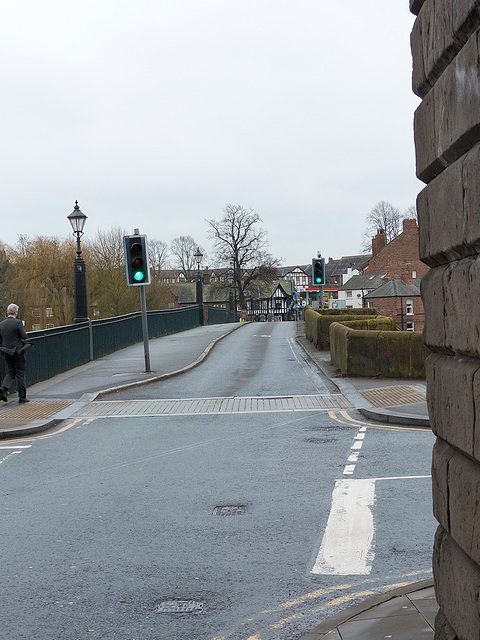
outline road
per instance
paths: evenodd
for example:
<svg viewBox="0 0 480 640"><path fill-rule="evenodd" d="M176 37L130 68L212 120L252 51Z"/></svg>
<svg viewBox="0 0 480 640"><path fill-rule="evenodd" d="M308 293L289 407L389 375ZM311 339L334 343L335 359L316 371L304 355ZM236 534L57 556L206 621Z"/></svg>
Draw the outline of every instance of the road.
<svg viewBox="0 0 480 640"><path fill-rule="evenodd" d="M430 504L430 460L434 437L428 429L371 425L311 365L295 341L295 323L249 324L220 342L203 365L185 375L117 394L113 400L94 402L55 430L32 438L0 445L1 503L2 516L0 637L10 640L294 640L325 618L371 594L430 577L432 541L435 527Z"/></svg>

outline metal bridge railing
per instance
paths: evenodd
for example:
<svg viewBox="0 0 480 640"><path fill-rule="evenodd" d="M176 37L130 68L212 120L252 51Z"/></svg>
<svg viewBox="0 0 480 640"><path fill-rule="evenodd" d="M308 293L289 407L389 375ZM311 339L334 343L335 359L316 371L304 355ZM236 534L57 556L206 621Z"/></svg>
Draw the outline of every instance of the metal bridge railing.
<svg viewBox="0 0 480 640"><path fill-rule="evenodd" d="M142 341L142 327L141 312L131 314L33 332L28 332L28 337L33 346L26 351L27 364L26 373L28 386L32 385L104 356ZM147 312L149 338L155 338L188 330L199 326L199 307L195 305L179 309ZM236 322L234 313L221 309L210 307L207 314L209 324ZM1 357L1 375L2 379L6 372L4 361Z"/></svg>

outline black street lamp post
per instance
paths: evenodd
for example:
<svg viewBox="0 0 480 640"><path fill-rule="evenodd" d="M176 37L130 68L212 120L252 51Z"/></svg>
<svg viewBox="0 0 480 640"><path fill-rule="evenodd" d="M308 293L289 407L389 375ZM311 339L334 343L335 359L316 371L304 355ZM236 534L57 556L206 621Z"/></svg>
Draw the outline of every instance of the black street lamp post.
<svg viewBox="0 0 480 640"><path fill-rule="evenodd" d="M231 263L233 270L233 274L234 296L234 321L238 320L237 319L237 283L236 276L237 278L236 271L236 263L234 259L231 262Z"/></svg>
<svg viewBox="0 0 480 640"><path fill-rule="evenodd" d="M78 323L89 322L88 311L87 292L86 269L86 265L82 255L80 239L83 234L83 231L87 217L80 209L78 205L78 201L75 201L74 210L67 217L72 227L74 236L76 236L77 246L77 256L74 262L74 298L75 316L73 322Z"/></svg>
<svg viewBox="0 0 480 640"><path fill-rule="evenodd" d="M204 324L204 319L203 296L203 290L202 275L200 270L201 263L203 256L198 246L197 250L194 255L197 265L196 288L196 303L199 307L199 322L202 327Z"/></svg>

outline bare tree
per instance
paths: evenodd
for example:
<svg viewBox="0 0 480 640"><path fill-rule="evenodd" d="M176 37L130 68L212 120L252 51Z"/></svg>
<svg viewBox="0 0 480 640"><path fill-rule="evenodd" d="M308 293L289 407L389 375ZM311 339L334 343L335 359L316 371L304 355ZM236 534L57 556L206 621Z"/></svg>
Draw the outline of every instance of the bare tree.
<svg viewBox="0 0 480 640"><path fill-rule="evenodd" d="M152 277L158 276L161 270L166 269L168 258L168 246L165 242L153 239L148 241L148 249L149 261L152 273Z"/></svg>
<svg viewBox="0 0 480 640"><path fill-rule="evenodd" d="M385 234L387 243L394 239L401 231L401 222L405 214L401 214L400 210L387 201L379 201L372 209L366 217L366 223L362 241L362 249L365 253L371 250L371 238L381 229Z"/></svg>
<svg viewBox="0 0 480 640"><path fill-rule="evenodd" d="M267 251L268 243L266 230L258 226L261 221L260 216L252 209L247 210L241 205L228 204L223 211L224 215L221 220L206 220L210 226L210 236L214 242L216 256L220 264L231 264L241 307L245 307L245 294L252 281L262 279L276 280L276 268L279 262Z"/></svg>
<svg viewBox="0 0 480 640"><path fill-rule="evenodd" d="M191 281L195 279L197 267L194 255L199 247L202 254L206 254L198 244L197 244L192 236L180 236L173 239L170 246L170 250L174 258L175 267L179 269L184 275L187 281Z"/></svg>

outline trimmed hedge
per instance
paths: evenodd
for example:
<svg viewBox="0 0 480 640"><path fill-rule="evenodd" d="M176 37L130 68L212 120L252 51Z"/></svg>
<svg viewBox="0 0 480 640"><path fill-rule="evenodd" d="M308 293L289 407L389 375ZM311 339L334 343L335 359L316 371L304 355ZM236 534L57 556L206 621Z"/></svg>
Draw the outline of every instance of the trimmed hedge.
<svg viewBox="0 0 480 640"><path fill-rule="evenodd" d="M425 378L425 359L431 352L423 341L422 332L393 331L374 331L358 330L339 323L333 323L330 329L331 335L331 352L332 362L339 368L343 375L363 377Z"/></svg>
<svg viewBox="0 0 480 640"><path fill-rule="evenodd" d="M377 315L376 309L372 308L341 308L333 309L314 309L315 312L324 315Z"/></svg>

